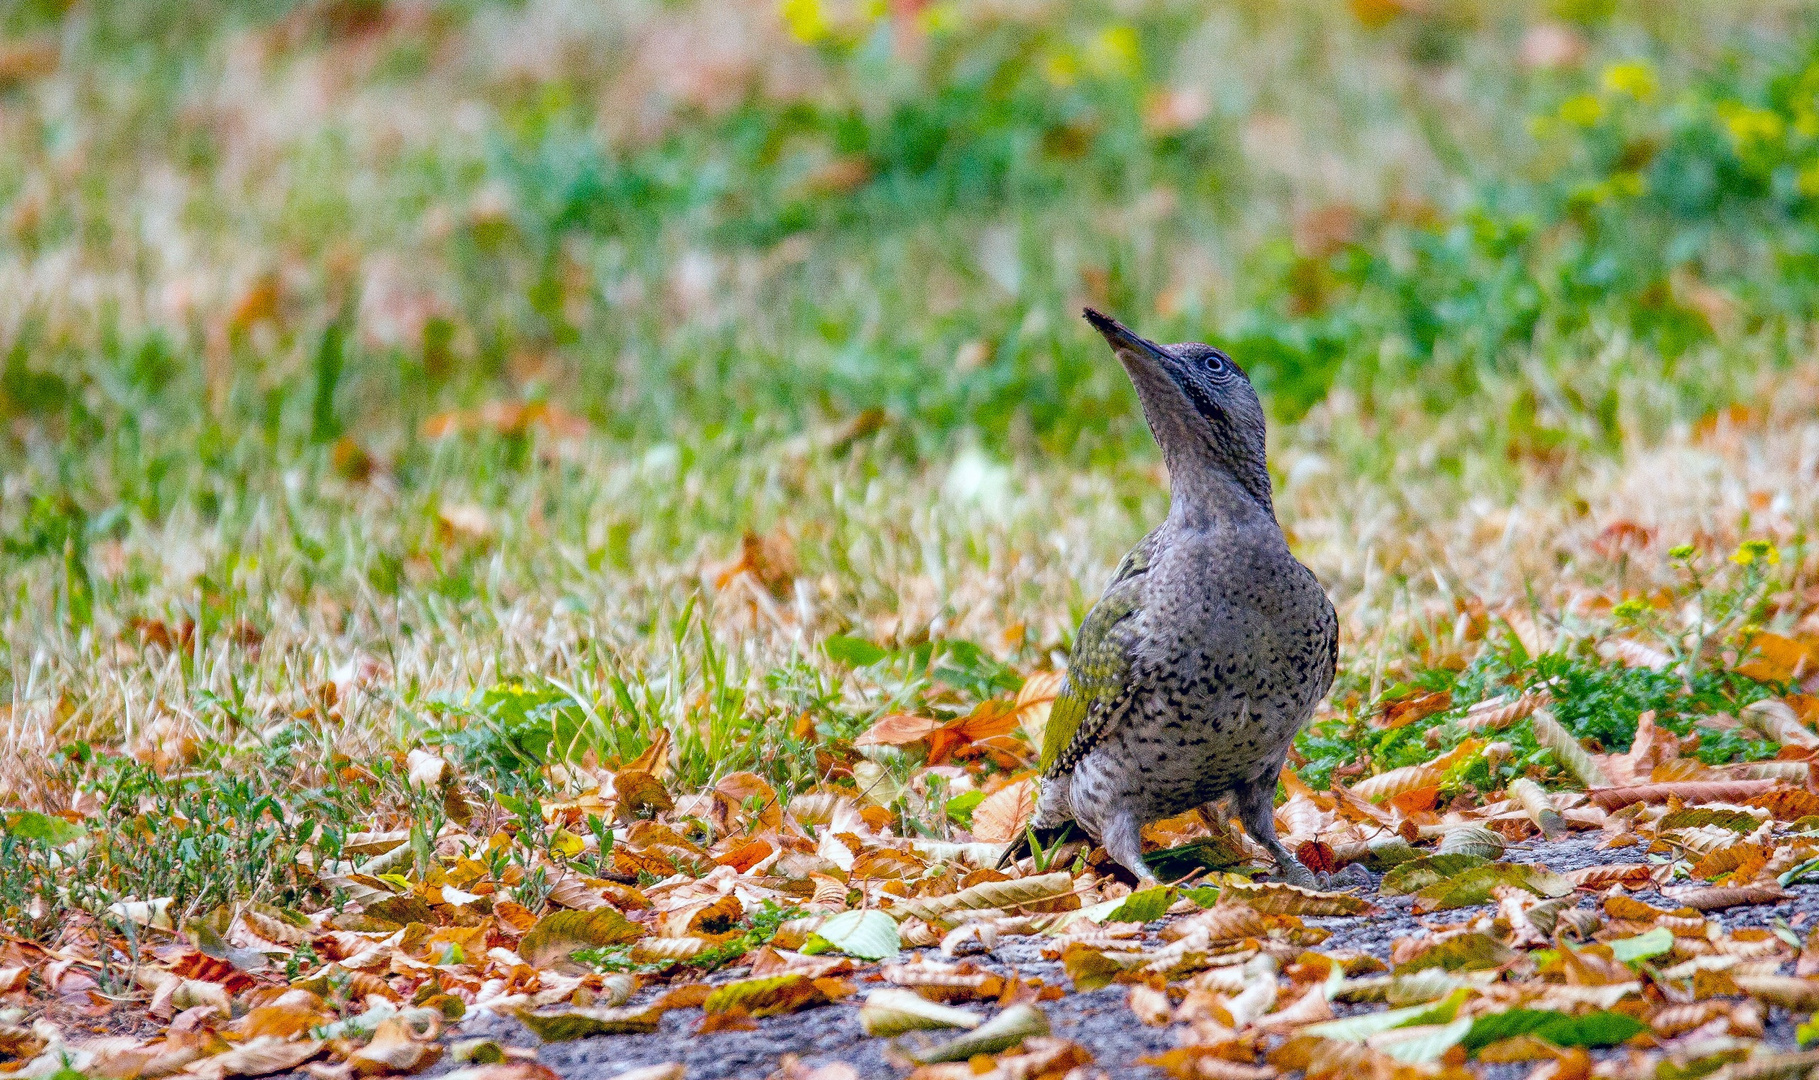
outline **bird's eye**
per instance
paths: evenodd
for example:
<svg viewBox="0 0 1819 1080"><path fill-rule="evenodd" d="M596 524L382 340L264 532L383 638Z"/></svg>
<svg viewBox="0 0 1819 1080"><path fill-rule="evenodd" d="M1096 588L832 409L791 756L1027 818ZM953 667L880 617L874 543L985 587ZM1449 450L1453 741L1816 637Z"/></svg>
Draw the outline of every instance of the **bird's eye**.
<svg viewBox="0 0 1819 1080"><path fill-rule="evenodd" d="M1215 377L1224 377L1229 373L1230 365L1225 357L1217 352L1209 352L1205 361L1207 373Z"/></svg>

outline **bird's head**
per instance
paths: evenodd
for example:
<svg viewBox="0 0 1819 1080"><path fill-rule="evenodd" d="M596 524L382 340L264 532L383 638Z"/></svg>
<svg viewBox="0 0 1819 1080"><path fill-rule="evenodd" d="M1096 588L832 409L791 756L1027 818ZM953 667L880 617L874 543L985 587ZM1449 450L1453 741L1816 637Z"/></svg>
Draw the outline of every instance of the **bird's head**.
<svg viewBox="0 0 1819 1080"><path fill-rule="evenodd" d="M1139 336L1118 321L1088 307L1084 316L1107 340L1137 389L1148 425L1161 448L1177 493L1187 488L1205 498L1247 497L1273 515L1270 481L1266 465L1265 416L1257 394L1243 369L1219 349L1200 343L1161 345Z"/></svg>

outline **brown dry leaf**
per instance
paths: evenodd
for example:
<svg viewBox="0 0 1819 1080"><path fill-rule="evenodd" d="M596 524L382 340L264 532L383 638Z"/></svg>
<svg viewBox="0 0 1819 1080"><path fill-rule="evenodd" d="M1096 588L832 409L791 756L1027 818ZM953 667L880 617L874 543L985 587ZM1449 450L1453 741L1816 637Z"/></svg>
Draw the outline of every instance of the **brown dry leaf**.
<svg viewBox="0 0 1819 1080"><path fill-rule="evenodd" d="M777 850L767 841L761 838L742 844L728 852L715 856L715 861L721 865L732 867L737 872L744 873L771 856Z"/></svg>
<svg viewBox="0 0 1819 1080"><path fill-rule="evenodd" d="M1631 889L1645 889L1653 884L1653 868L1643 864L1606 864L1592 866L1569 872L1565 875L1578 889L1590 891L1602 891L1618 884Z"/></svg>
<svg viewBox="0 0 1819 1080"><path fill-rule="evenodd" d="M585 420L554 405L540 402L492 401L475 409L436 414L422 423L421 432L426 439L435 440L456 434L486 432L503 437L514 438L523 437L535 429L540 429L560 438L581 438L590 430Z"/></svg>
<svg viewBox="0 0 1819 1080"><path fill-rule="evenodd" d="M1350 788L1351 794L1368 802L1381 802L1403 792L1440 783L1449 770L1480 752L1486 743L1481 739L1467 738L1451 751L1426 763L1394 769L1360 781Z"/></svg>
<svg viewBox="0 0 1819 1080"><path fill-rule="evenodd" d="M1819 815L1819 794L1805 789L1781 786L1751 797L1745 800L1745 805L1757 806L1769 810L1774 818L1784 821L1795 821L1803 817Z"/></svg>
<svg viewBox="0 0 1819 1080"><path fill-rule="evenodd" d="M1699 887L1665 890L1664 894L1683 906L1702 911L1718 910L1729 907L1781 902L1791 898L1793 894L1775 884L1721 887Z"/></svg>
<svg viewBox="0 0 1819 1080"><path fill-rule="evenodd" d="M1797 680L1819 668L1819 646L1803 641L1766 631L1760 631L1750 637L1746 646L1759 655L1736 666L1736 672L1761 682L1780 683Z"/></svg>
<svg viewBox="0 0 1819 1080"><path fill-rule="evenodd" d="M1020 835L1026 825L1033 817L1035 809L1036 787L1034 778L1026 777L1006 785L984 799L973 810L973 834L978 841L989 843L1008 843Z"/></svg>
<svg viewBox="0 0 1819 1080"><path fill-rule="evenodd" d="M1766 1004L1780 1007L1792 1011L1811 1012L1819 1008L1819 981L1795 976L1734 974L1731 979L1740 989Z"/></svg>
<svg viewBox="0 0 1819 1080"><path fill-rule="evenodd" d="M1065 673L1057 671L1040 671L1030 675L1018 692L1014 701L1014 713L1026 740L1033 748L1042 746L1047 723L1053 703L1066 681Z"/></svg>
<svg viewBox="0 0 1819 1080"><path fill-rule="evenodd" d="M28 37L8 39L0 43L0 87L11 87L53 74L60 65L61 55L59 42L54 35L42 34Z"/></svg>
<svg viewBox="0 0 1819 1080"><path fill-rule="evenodd" d="M304 1034L312 1027L330 1022L336 1018L327 1011L321 998L307 990L293 989L287 991L271 1003L255 1007L229 1025L229 1029L244 1039L263 1037L291 1038Z"/></svg>
<svg viewBox="0 0 1819 1080"><path fill-rule="evenodd" d="M1746 882L1755 877L1766 865L1771 851L1765 845L1753 843L1740 843L1713 851L1700 858L1690 869L1693 876L1710 881L1726 875L1730 875L1734 883Z"/></svg>
<svg viewBox="0 0 1819 1080"><path fill-rule="evenodd" d="M296 1041L270 1036L253 1039L229 1050L191 1065L185 1070L187 1075L209 1080L222 1080L226 1077L243 1076L254 1077L292 1071L322 1053L326 1047L325 1043L310 1040Z"/></svg>
<svg viewBox="0 0 1819 1080"><path fill-rule="evenodd" d="M627 769L619 772L614 779L614 793L619 806L620 820L624 821L643 813L661 813L674 809L675 804L661 780L649 772Z"/></svg>
<svg viewBox="0 0 1819 1080"><path fill-rule="evenodd" d="M1233 903L1246 905L1266 914L1302 916L1362 915L1377 911L1375 906L1363 898L1344 893L1322 892L1280 882L1249 882L1229 877L1220 889L1219 904Z"/></svg>
<svg viewBox="0 0 1819 1080"><path fill-rule="evenodd" d="M715 588L722 590L742 575L748 575L773 597L781 601L788 598L799 569L793 542L781 532L764 537L747 531L742 537L740 555L714 577Z"/></svg>
<svg viewBox="0 0 1819 1080"><path fill-rule="evenodd" d="M1386 800L1389 805L1405 816L1410 816L1431 811L1436 807L1440 791L1440 787L1434 783L1398 792Z"/></svg>
<svg viewBox="0 0 1819 1080"><path fill-rule="evenodd" d="M728 1013L757 1018L793 1012L843 999L854 992L852 985L841 979L829 977L817 978L795 973L748 980L716 986L701 1005L707 1017Z"/></svg>
<svg viewBox="0 0 1819 1080"><path fill-rule="evenodd" d="M892 745L896 746L907 745L925 740L942 726L942 722L931 718L900 713L888 715L878 721L854 740L854 746Z"/></svg>
<svg viewBox="0 0 1819 1080"><path fill-rule="evenodd" d="M927 864L912 852L891 848L872 848L857 854L847 875L854 880L884 880L913 878L919 875Z"/></svg>
<svg viewBox="0 0 1819 1080"><path fill-rule="evenodd" d="M1372 725L1384 730L1395 730L1445 710L1453 704L1450 690L1412 695L1384 703L1380 712L1371 721Z"/></svg>
<svg viewBox="0 0 1819 1080"><path fill-rule="evenodd" d="M1771 780L1701 780L1643 784L1620 787L1595 788L1586 793L1590 802L1606 811L1617 810L1634 803L1659 804L1675 798L1686 804L1740 802L1767 794L1776 788L1778 782Z"/></svg>
<svg viewBox="0 0 1819 1080"><path fill-rule="evenodd" d="M714 790L729 799L742 813L750 811L753 826L760 829L774 830L782 826L782 810L775 790L762 777L750 772L736 772L727 775L716 784Z"/></svg>
<svg viewBox="0 0 1819 1080"><path fill-rule="evenodd" d="M420 1037L403 1019L393 1018L380 1022L368 1044L348 1056L347 1063L357 1076L375 1076L416 1073L436 1063L442 1057L442 1047L434 1041L435 1032Z"/></svg>

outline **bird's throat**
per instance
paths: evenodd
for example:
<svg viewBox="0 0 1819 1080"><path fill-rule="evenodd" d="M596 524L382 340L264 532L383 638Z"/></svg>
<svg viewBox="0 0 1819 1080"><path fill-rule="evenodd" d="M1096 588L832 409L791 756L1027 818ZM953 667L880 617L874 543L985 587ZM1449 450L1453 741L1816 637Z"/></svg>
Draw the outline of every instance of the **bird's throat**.
<svg viewBox="0 0 1819 1080"><path fill-rule="evenodd" d="M1257 491L1223 468L1198 465L1187 469L1170 468L1171 505L1169 519L1178 528L1199 531L1230 527L1252 527L1266 523L1276 526L1273 507L1266 490L1260 499Z"/></svg>

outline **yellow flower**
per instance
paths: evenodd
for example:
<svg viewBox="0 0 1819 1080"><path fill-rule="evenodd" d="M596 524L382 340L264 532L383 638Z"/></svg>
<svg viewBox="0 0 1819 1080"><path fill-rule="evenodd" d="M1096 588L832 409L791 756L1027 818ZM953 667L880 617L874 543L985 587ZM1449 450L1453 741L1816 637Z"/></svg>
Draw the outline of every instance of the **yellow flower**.
<svg viewBox="0 0 1819 1080"><path fill-rule="evenodd" d="M1562 121L1576 126L1589 127L1596 125L1603 119L1605 110L1603 104L1595 95L1581 94L1566 100L1560 105L1558 115Z"/></svg>
<svg viewBox="0 0 1819 1080"><path fill-rule="evenodd" d="M1087 52L1087 62L1095 73L1102 76L1129 76L1136 73L1139 56L1139 39L1134 27L1124 24L1116 24L1103 29L1096 35Z"/></svg>
<svg viewBox="0 0 1819 1080"><path fill-rule="evenodd" d="M1044 58L1043 65L1044 76L1051 85L1060 88L1070 87L1077 82L1080 74L1080 64L1071 51L1064 46L1049 52Z"/></svg>
<svg viewBox="0 0 1819 1080"><path fill-rule="evenodd" d="M1800 193L1808 197L1819 197L1819 161L1803 169L1798 176L1796 186Z"/></svg>
<svg viewBox="0 0 1819 1080"><path fill-rule="evenodd" d="M1771 541L1760 539L1750 539L1742 542L1730 558L1732 562L1742 566L1749 566L1759 561L1771 566L1779 564L1779 553Z"/></svg>
<svg viewBox="0 0 1819 1080"><path fill-rule="evenodd" d="M814 44L828 37L830 33L830 26L819 0L781 0L781 14L791 35L805 44Z"/></svg>
<svg viewBox="0 0 1819 1080"><path fill-rule="evenodd" d="M924 30L931 34L940 34L952 32L961 28L963 22L959 5L951 0L932 4L922 10L920 17Z"/></svg>
<svg viewBox="0 0 1819 1080"><path fill-rule="evenodd" d="M1719 113L1739 151L1745 150L1757 143L1771 143L1780 140L1785 131L1785 123L1782 117L1773 111L1732 102L1722 104L1719 108Z"/></svg>
<svg viewBox="0 0 1819 1080"><path fill-rule="evenodd" d="M1640 102L1651 100L1659 90L1658 78L1652 66L1645 61L1635 60L1610 65L1604 70L1601 80L1602 87L1607 93L1623 95Z"/></svg>

